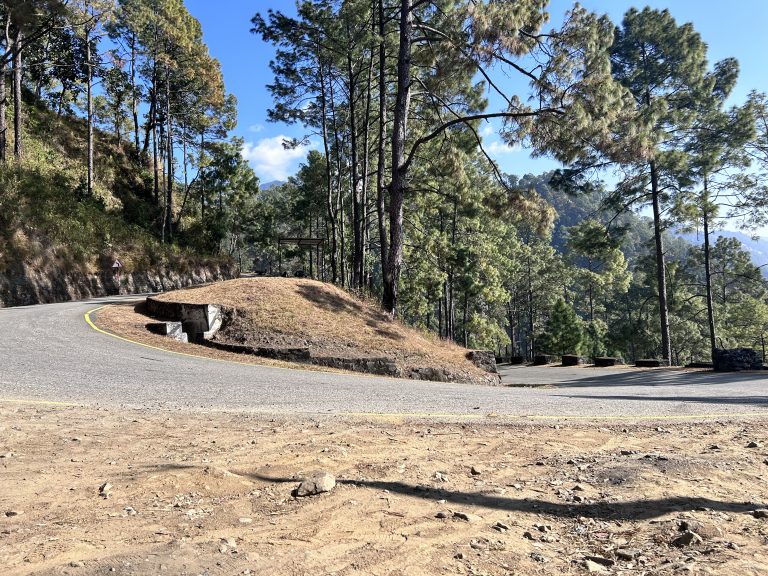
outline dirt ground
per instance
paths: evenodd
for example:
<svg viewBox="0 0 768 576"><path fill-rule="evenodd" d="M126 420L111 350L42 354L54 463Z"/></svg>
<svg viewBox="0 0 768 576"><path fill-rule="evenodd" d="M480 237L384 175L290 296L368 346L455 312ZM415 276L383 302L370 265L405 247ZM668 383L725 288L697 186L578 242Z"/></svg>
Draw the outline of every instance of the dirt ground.
<svg viewBox="0 0 768 576"><path fill-rule="evenodd" d="M466 425L418 421L355 421L335 419L276 419L263 415L145 411L4 403L0 407L0 559L3 574L126 574L415 575L437 574L508 575L605 573L622 574L768 574L768 520L753 516L768 500L766 426L764 421L609 425L598 423L526 424L484 419ZM336 475L337 486L329 493L301 498L291 495L301 478L318 469ZM702 539L680 532L682 521ZM673 543L681 534L693 543Z"/></svg>

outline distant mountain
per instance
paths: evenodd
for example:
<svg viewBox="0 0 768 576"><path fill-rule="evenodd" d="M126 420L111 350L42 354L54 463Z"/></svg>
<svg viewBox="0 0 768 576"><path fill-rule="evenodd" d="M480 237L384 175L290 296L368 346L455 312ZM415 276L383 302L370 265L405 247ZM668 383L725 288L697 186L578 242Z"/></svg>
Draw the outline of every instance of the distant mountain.
<svg viewBox="0 0 768 576"><path fill-rule="evenodd" d="M768 264L768 238L762 237L754 239L748 234L740 231L723 230L711 233L711 242L713 243L720 237L734 238L740 241L744 249L750 253L752 261L756 266L762 266ZM703 244L703 234L694 232L690 233L678 234L692 244L699 245ZM764 276L768 277L768 265L761 269Z"/></svg>
<svg viewBox="0 0 768 576"><path fill-rule="evenodd" d="M285 183L285 181L275 180L272 181L260 184L260 190L262 191L266 191L272 188L280 185Z"/></svg>

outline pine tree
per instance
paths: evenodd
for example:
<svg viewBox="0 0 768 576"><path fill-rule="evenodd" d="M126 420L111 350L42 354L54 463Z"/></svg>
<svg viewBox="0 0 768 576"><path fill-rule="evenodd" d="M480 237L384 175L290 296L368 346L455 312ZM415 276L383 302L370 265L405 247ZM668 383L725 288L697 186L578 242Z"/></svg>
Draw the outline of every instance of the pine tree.
<svg viewBox="0 0 768 576"><path fill-rule="evenodd" d="M540 337L540 348L551 354L559 356L567 354L581 354L584 341L584 323L578 316L575 310L561 298L555 304L546 323L545 328Z"/></svg>

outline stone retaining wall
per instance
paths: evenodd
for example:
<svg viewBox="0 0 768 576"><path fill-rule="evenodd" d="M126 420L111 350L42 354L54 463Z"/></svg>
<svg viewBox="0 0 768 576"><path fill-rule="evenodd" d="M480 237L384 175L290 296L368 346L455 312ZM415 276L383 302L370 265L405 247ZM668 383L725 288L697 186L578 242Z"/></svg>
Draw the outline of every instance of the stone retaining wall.
<svg viewBox="0 0 768 576"><path fill-rule="evenodd" d="M118 280L111 272L95 274L87 274L77 271L66 271L54 268L51 272L44 272L26 265L13 273L0 274L0 307L6 307L61 302L113 295L169 291L206 283L230 279L237 277L237 269L223 266L198 267L183 273L163 268L131 273L123 273Z"/></svg>

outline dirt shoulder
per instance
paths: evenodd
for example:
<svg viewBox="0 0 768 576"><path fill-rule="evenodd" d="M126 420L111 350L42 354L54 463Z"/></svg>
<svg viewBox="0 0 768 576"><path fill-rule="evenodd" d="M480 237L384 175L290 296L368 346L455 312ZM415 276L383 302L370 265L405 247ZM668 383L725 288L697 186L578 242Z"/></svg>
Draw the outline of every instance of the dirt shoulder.
<svg viewBox="0 0 768 576"><path fill-rule="evenodd" d="M0 558L4 574L339 574L585 574L589 568L616 574L768 574L768 520L754 517L750 511L766 507L766 421L626 425L570 424L555 426L479 422L469 425L413 421L374 421L286 419L244 414L122 410L2 403L0 407ZM336 476L338 485L329 493L299 499L290 495L301 477L320 468ZM683 521L697 534L673 545ZM104 498L98 488L110 483Z"/></svg>

